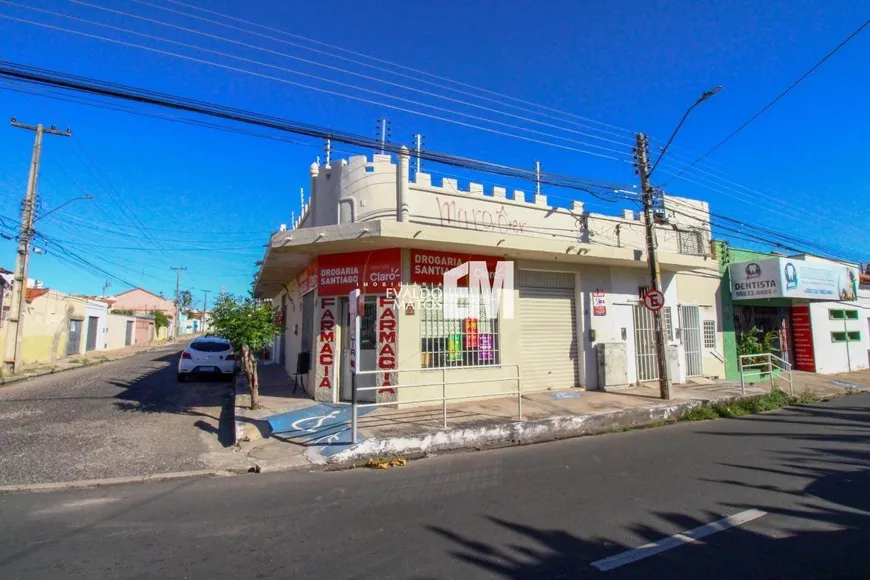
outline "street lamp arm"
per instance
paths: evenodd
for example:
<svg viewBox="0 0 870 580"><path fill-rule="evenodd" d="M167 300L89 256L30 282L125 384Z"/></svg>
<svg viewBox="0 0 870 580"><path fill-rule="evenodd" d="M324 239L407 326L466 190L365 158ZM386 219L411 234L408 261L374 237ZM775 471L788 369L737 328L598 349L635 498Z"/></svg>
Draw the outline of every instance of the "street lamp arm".
<svg viewBox="0 0 870 580"><path fill-rule="evenodd" d="M652 175L659 163L662 159L688 116L695 107L717 93L721 89L721 85L714 88L714 89L704 92L686 111L665 145L652 167L647 176L648 180Z"/></svg>
<svg viewBox="0 0 870 580"><path fill-rule="evenodd" d="M41 219L46 217L51 214L76 201L81 200L91 200L95 199L94 196L86 195L79 197L73 198L54 208L45 213L35 217L33 221L35 222Z"/></svg>

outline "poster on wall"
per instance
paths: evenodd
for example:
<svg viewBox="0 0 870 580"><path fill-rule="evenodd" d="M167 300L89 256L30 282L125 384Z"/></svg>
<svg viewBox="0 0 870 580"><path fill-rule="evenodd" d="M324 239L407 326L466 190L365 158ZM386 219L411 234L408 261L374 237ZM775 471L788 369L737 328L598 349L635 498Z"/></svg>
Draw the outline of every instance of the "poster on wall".
<svg viewBox="0 0 870 580"><path fill-rule="evenodd" d="M489 333L483 333L479 335L478 342L478 361L494 361L494 344L493 335Z"/></svg>
<svg viewBox="0 0 870 580"><path fill-rule="evenodd" d="M801 371L812 372L816 371L810 312L809 306L794 306L791 310L792 327L795 357L795 368Z"/></svg>
<svg viewBox="0 0 870 580"><path fill-rule="evenodd" d="M592 293L593 311L593 316L606 316L606 300L604 291L597 290Z"/></svg>
<svg viewBox="0 0 870 580"><path fill-rule="evenodd" d="M448 361L455 362L461 361L462 349L462 333L448 334Z"/></svg>
<svg viewBox="0 0 870 580"><path fill-rule="evenodd" d="M477 349L479 344L478 335L478 319L468 318L464 320L465 336L465 349Z"/></svg>

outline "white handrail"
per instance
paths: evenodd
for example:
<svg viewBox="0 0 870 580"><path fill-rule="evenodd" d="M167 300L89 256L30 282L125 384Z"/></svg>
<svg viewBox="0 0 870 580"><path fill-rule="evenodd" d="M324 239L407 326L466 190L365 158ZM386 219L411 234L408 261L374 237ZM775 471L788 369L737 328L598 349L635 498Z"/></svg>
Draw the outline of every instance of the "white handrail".
<svg viewBox="0 0 870 580"><path fill-rule="evenodd" d="M413 403L442 402L442 427L447 428L447 402L465 400L502 395L517 395L518 419L523 420L522 405L522 391L519 365L488 365L477 367L443 367L416 369L386 369L359 371L351 375L352 385L351 424L352 443L356 444L358 440L358 409L391 405L395 405L398 401L388 401L369 403L358 403L358 392L376 391L388 388L390 389L431 387L441 385L442 389L441 397L414 401ZM367 375L389 373L414 372L421 373L439 371L441 375L441 381L430 383L385 385L368 387L358 387L356 377L360 375ZM502 393L485 393L467 394L457 397L447 397L446 388L448 384L455 385L482 383L501 382L516 381L516 390ZM516 368L516 376L483 378L470 380L452 381L448 383L446 371L453 369L460 370L483 369L509 369Z"/></svg>
<svg viewBox="0 0 870 580"><path fill-rule="evenodd" d="M789 392L790 396L794 396L793 372L791 363L777 356L770 353L762 353L758 354L752 354L740 355L738 358L738 364L741 382L741 393L745 396L745 370L757 367L761 369L767 368L767 374L770 376L771 386L773 386L773 381L774 369L777 368L781 370L781 376L786 376L789 384ZM764 358L764 361L744 364L744 359L757 359ZM777 362L776 366L773 361Z"/></svg>

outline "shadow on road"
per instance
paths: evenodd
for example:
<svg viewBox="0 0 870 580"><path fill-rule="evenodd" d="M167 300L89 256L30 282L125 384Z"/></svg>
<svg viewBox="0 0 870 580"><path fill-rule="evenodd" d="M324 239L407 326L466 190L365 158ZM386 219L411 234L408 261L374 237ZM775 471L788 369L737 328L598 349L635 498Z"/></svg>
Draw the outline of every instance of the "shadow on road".
<svg viewBox="0 0 870 580"><path fill-rule="evenodd" d="M830 406L807 405L772 415L726 420L743 423L738 430L728 431L705 430L691 435L715 437L786 437L803 441L854 445L849 449L818 445L795 451L779 450L775 462L763 467L725 464L733 473L733 478L697 479L747 489L755 503L717 502L723 513L708 513L700 519L677 513L655 513L662 526L634 525L627 529L648 542L660 541L678 530L690 530L747 509L761 509L769 514L752 525L737 527L609 572L599 572L591 563L637 547L598 537L581 538L559 529L544 529L493 517L486 518L495 526L507 529L523 538L523 543L494 546L445 527L427 526L430 531L457 544L452 556L496 576L514 579L604 576L611 578L770 578L803 577L870 578L870 559L867 548L870 538L870 452L865 445L870 443L870 408ZM753 427L763 424L800 423L840 428L829 434L760 432ZM807 486L789 489L750 482L746 470L811 481Z"/></svg>
<svg viewBox="0 0 870 580"><path fill-rule="evenodd" d="M177 381L177 364L181 352L173 352L151 360L148 365L151 369L130 380L118 379L107 381L112 385L123 390L113 397L118 400L114 403L119 410L127 412L176 414L203 418L194 423L195 427L216 436L221 445L228 447L234 444L232 413L232 403L233 383L191 379L183 383ZM200 410L204 408L215 408L214 414ZM211 419L214 423L206 420Z"/></svg>

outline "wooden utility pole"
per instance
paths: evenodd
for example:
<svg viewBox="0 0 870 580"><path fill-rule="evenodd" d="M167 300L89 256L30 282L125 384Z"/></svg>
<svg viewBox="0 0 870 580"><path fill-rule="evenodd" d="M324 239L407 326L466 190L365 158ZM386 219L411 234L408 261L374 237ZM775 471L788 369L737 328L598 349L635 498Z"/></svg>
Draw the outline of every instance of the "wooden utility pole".
<svg viewBox="0 0 870 580"><path fill-rule="evenodd" d="M17 122L16 118L11 118L11 126L34 131L35 135L27 187L21 210L21 222L15 268L9 324L7 328L7 348L12 347L11 358L13 372L20 372L22 361L23 321L26 305L26 294L29 265L30 244L33 233L33 223L35 219L35 206L37 195L37 187L43 135L71 136L71 130L60 131L54 126L47 128L40 124L34 126ZM4 358L9 359L4 352Z"/></svg>
<svg viewBox="0 0 870 580"><path fill-rule="evenodd" d="M653 188L649 181L650 169L648 154L648 142L645 134L637 133L636 140L635 159L641 182L647 253L647 257L650 279L650 287L661 292L661 277L659 265L657 258L657 242L655 234L655 219L654 214L655 196ZM662 399L670 399L671 380L670 380L661 310L653 311L654 322L655 346L659 378L660 394Z"/></svg>

